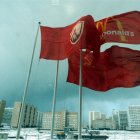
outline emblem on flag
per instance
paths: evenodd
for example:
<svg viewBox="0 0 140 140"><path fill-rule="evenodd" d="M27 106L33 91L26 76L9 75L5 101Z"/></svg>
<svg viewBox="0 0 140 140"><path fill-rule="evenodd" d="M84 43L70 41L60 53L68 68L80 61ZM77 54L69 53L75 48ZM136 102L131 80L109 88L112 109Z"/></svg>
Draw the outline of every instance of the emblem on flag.
<svg viewBox="0 0 140 140"><path fill-rule="evenodd" d="M80 38L83 32L84 22L85 21L79 21L73 28L71 33L70 34L70 38L71 44L76 44Z"/></svg>

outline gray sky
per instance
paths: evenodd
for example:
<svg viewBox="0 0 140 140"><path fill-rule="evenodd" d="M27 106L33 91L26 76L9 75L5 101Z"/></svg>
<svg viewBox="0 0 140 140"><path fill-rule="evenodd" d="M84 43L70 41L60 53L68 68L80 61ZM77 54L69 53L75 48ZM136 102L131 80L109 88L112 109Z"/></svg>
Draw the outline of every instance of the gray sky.
<svg viewBox="0 0 140 140"><path fill-rule="evenodd" d="M27 76L28 71L36 33L39 20L43 25L54 27L60 27L68 25L74 22L79 19L79 18L88 14L92 15L95 20L98 20L110 16L134 10L140 10L140 0L72 0L7 0L0 0L0 99L3 99L7 101L7 107L12 107L15 101L21 101L23 94L25 83ZM39 33L35 53L34 61L32 69L32 73L29 86L27 98L26 102L34 105L38 107L42 111L51 111L52 107L53 88L55 76L56 68L56 61L46 60L39 60L40 46L40 31ZM133 104L139 104L140 92L140 87L133 88L126 89L120 88L113 89L107 92L99 92L84 88L83 89L84 98L83 99L83 110L86 115L90 110L98 110L102 112L107 114L111 114L112 109L127 109L127 106ZM59 84L57 98L57 104L56 110L66 109L70 111L78 111L78 86L66 82L67 74L67 60L60 61L59 78ZM120 44L121 46L130 47L135 47L136 49L140 49L140 45L136 45ZM111 46L111 44L107 44L102 46L102 50L106 48Z"/></svg>

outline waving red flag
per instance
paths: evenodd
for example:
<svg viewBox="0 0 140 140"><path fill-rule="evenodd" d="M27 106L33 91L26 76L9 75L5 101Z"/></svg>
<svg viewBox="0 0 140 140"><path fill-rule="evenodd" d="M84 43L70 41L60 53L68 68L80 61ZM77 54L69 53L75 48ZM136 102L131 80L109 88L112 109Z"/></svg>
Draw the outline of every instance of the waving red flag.
<svg viewBox="0 0 140 140"><path fill-rule="evenodd" d="M122 87L132 87L140 85L140 51L138 51L126 48L122 48L117 46L112 46L112 47L108 49L104 52L101 52L100 56L100 60L98 62L96 61L92 52L83 52L83 62L82 77L83 81L82 84L83 86L94 90L101 91L106 91L113 88ZM76 52L70 56L68 60L69 64L68 76L67 81L75 84L79 85L79 53L78 51Z"/></svg>
<svg viewBox="0 0 140 140"><path fill-rule="evenodd" d="M57 28L53 28L45 26L41 26L41 49L40 58L56 60L61 60L67 58L71 53L77 49L88 48L86 49L94 50L98 55L101 42L100 44L100 36L99 32L96 27L93 19L92 16L88 15L81 18L77 21L69 26Z"/></svg>
<svg viewBox="0 0 140 140"><path fill-rule="evenodd" d="M118 15L117 15L100 20L96 22L96 26L98 29L102 34L102 36L104 43L109 42L116 42L132 44L140 44L140 12L138 11L132 11L130 12L125 13Z"/></svg>

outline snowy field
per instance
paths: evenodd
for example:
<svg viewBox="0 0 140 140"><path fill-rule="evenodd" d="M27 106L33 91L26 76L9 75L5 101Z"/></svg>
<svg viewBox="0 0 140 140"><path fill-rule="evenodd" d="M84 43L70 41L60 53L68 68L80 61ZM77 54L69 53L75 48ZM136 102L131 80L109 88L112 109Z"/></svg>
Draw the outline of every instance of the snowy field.
<svg viewBox="0 0 140 140"><path fill-rule="evenodd" d="M100 131L102 135L106 135L110 137L106 140L140 140L140 131Z"/></svg>
<svg viewBox="0 0 140 140"><path fill-rule="evenodd" d="M50 140L50 131L45 131L47 130L43 131L39 131L35 129L31 129L33 128L29 129L21 129L20 135L22 138L20 139L24 140L22 139L27 140ZM8 133L8 140L12 140L17 139L15 138L17 134L17 130L0 130L0 133Z"/></svg>
<svg viewBox="0 0 140 140"><path fill-rule="evenodd" d="M100 135L105 135L109 137L107 140L140 140L140 131L112 131L102 130L104 131L100 131ZM35 129L22 129L21 132L21 136L22 136L24 140L50 140L50 131L46 131L46 130L39 131ZM16 140L16 138L14 138L16 135L17 131L15 130L0 130L0 133L4 133L8 134L8 138L9 136L8 140ZM55 135L54 138L55 140L57 139ZM1 140L1 137L0 139Z"/></svg>

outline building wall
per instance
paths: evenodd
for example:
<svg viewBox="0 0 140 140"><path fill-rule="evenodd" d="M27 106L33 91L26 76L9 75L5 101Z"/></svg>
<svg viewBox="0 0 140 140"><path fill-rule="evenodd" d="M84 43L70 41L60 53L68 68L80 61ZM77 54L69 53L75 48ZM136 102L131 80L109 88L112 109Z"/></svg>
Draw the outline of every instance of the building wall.
<svg viewBox="0 0 140 140"><path fill-rule="evenodd" d="M55 128L58 130L64 130L65 125L65 121L66 117L65 119L66 112L64 111L56 113L55 120L56 121L55 124Z"/></svg>
<svg viewBox="0 0 140 140"><path fill-rule="evenodd" d="M29 126L33 126L34 124L34 119L35 113L35 109L32 105L30 108L30 117Z"/></svg>
<svg viewBox="0 0 140 140"><path fill-rule="evenodd" d="M113 125L114 123L113 128L113 129L118 130L119 128L119 124L118 115L118 111L114 110L113 109L112 115Z"/></svg>
<svg viewBox="0 0 140 140"><path fill-rule="evenodd" d="M3 118L5 106L6 105L6 101L4 100L0 100L0 125L1 125Z"/></svg>
<svg viewBox="0 0 140 140"><path fill-rule="evenodd" d="M101 114L101 119L106 119L106 115L105 114Z"/></svg>
<svg viewBox="0 0 140 140"><path fill-rule="evenodd" d="M57 130L64 130L65 124L65 116L66 112L64 111L60 112L55 112L55 116L54 129ZM50 112L45 112L43 113L42 122L42 128L45 129L51 129L52 123L52 113Z"/></svg>
<svg viewBox="0 0 140 140"><path fill-rule="evenodd" d="M24 115L23 120L23 126L25 127L29 127L30 125L29 126L30 118L30 114L31 106L29 105L25 105Z"/></svg>
<svg viewBox="0 0 140 140"><path fill-rule="evenodd" d="M45 112L44 114L43 112L42 121L42 128L45 129L51 129L52 119L52 113L50 112Z"/></svg>
<svg viewBox="0 0 140 140"><path fill-rule="evenodd" d="M90 111L89 114L89 126L90 130L93 126L91 125L93 124L92 121L97 119L101 119L101 112L97 111Z"/></svg>
<svg viewBox="0 0 140 140"><path fill-rule="evenodd" d="M43 127L42 126L43 122L42 124L43 116L43 112L39 112L39 110L36 118L36 122L37 126L39 129Z"/></svg>
<svg viewBox="0 0 140 140"><path fill-rule="evenodd" d="M133 106L129 106L128 109L128 115L129 129L132 130L140 130L140 105L131 105Z"/></svg>
<svg viewBox="0 0 140 140"><path fill-rule="evenodd" d="M101 129L105 128L105 120L99 119L95 119L97 120L93 120L92 123L92 129L98 130L96 129Z"/></svg>
<svg viewBox="0 0 140 140"><path fill-rule="evenodd" d="M97 130L100 129L113 129L113 123L112 119L96 119L92 121L93 125L92 123L93 127L93 129Z"/></svg>
<svg viewBox="0 0 140 140"><path fill-rule="evenodd" d="M119 129L122 130L126 130L128 127L128 118L127 111L119 111L118 113L119 125Z"/></svg>
<svg viewBox="0 0 140 140"><path fill-rule="evenodd" d="M76 112L67 112L66 115L66 127L73 128L73 130L78 130L78 113Z"/></svg>
<svg viewBox="0 0 140 140"><path fill-rule="evenodd" d="M93 117L93 114L91 110L89 113L89 121L88 119L89 125L90 130L91 129Z"/></svg>
<svg viewBox="0 0 140 140"><path fill-rule="evenodd" d="M36 109L35 107L28 104L24 104L23 117L22 123L22 127L32 127L36 126L37 111L37 107ZM13 111L12 115L11 124L12 127L18 127L19 117L21 109L21 102L15 102Z"/></svg>
<svg viewBox="0 0 140 140"><path fill-rule="evenodd" d="M111 117L110 119L106 119L105 121L106 129L113 129L113 122Z"/></svg>
<svg viewBox="0 0 140 140"><path fill-rule="evenodd" d="M78 128L78 113L74 112L69 112L64 111L60 112L55 112L55 116L54 129L57 130L64 130L65 127L74 128L72 129L77 130ZM42 128L45 129L51 129L52 123L52 113L50 112L45 112L44 114L43 112L42 121Z"/></svg>
<svg viewBox="0 0 140 140"><path fill-rule="evenodd" d="M33 123L32 125L35 126L39 126L37 124L38 112L37 108L34 108Z"/></svg>
<svg viewBox="0 0 140 140"><path fill-rule="evenodd" d="M21 102L15 102L13 111L12 115L11 124L12 127L17 127L18 125L19 117L20 113L19 115L21 108Z"/></svg>
<svg viewBox="0 0 140 140"><path fill-rule="evenodd" d="M12 116L13 108L5 108L4 112L3 119L2 123L8 126L12 125L11 124L11 120Z"/></svg>

